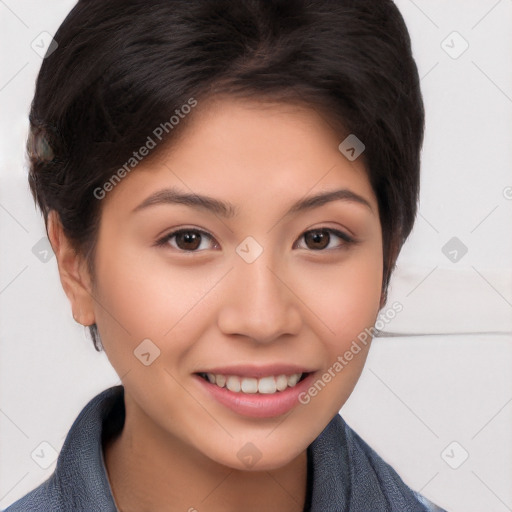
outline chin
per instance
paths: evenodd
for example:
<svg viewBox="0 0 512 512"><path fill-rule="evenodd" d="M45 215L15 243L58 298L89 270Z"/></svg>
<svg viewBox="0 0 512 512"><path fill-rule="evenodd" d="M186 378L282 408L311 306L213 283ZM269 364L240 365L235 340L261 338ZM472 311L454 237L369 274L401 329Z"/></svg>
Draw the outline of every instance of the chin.
<svg viewBox="0 0 512 512"><path fill-rule="evenodd" d="M289 464L301 454L307 448L288 447L288 451L284 451L282 445L278 446L263 442L259 443L257 440L254 442L248 441L241 444L239 448L234 451L213 454L210 457L213 461L234 470L243 471L271 471L284 467Z"/></svg>

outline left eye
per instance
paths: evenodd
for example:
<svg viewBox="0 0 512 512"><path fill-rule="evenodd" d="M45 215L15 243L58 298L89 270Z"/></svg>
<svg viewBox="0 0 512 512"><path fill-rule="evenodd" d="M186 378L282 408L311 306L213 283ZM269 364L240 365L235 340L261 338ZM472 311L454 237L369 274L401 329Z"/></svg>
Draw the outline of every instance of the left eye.
<svg viewBox="0 0 512 512"><path fill-rule="evenodd" d="M170 245L176 249L186 252L199 252L208 248L208 241L213 242L214 248L219 247L213 237L204 231L195 229L182 229L168 234L156 242L156 246L161 246ZM307 247L297 247L317 251L321 251L325 249L332 249L341 248L354 242L354 239L345 233L331 228L321 228L307 231L298 240L304 239ZM343 241L335 247L329 247L333 236Z"/></svg>
<svg viewBox="0 0 512 512"><path fill-rule="evenodd" d="M331 247L331 249L341 248L354 242L354 239L345 233L331 228L320 228L311 230L304 233L299 240L303 238L306 242L307 248L316 251L327 249L333 236L342 240L342 243L335 247Z"/></svg>

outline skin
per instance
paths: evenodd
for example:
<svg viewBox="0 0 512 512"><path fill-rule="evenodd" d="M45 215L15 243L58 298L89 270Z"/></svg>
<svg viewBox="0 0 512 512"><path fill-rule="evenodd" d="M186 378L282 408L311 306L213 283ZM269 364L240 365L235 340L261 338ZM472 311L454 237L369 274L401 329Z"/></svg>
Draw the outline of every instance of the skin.
<svg viewBox="0 0 512 512"><path fill-rule="evenodd" d="M348 399L363 369L369 344L307 405L298 404L289 414L263 419L244 417L221 405L201 388L193 374L201 370L229 364L293 363L317 370L320 377L350 346L360 332L373 326L381 306L382 238L377 201L360 158L350 163L337 148L343 139L312 108L221 98L198 105L183 137L149 165L143 162L104 198L95 262L95 288L81 256L73 251L54 214L50 215L49 234L57 258L61 281L77 321L88 326L96 321L106 354L125 387L126 422L120 436L104 448L106 466L117 505L121 511L257 511L302 512L306 491L306 450ZM131 212L153 192L170 186L233 203L240 212L230 219L184 205L162 204ZM352 201L335 200L314 209L283 216L292 203L318 192L347 188L366 199L371 207ZM183 227L207 232L197 253L186 252L176 237L160 247L153 245L165 235ZM305 242L305 231L329 227L353 235L359 242L350 244L332 234L325 249ZM134 355L134 350L147 337L160 349L160 356L146 367ZM263 247L262 255L249 264L234 251L250 235ZM261 451L261 458L250 470L236 454L249 441Z"/></svg>

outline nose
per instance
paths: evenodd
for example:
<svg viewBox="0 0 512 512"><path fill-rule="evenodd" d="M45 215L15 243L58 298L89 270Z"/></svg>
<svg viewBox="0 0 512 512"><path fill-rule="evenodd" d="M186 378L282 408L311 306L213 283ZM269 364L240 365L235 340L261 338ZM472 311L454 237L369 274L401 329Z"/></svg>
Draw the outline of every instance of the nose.
<svg viewBox="0 0 512 512"><path fill-rule="evenodd" d="M300 331L302 324L302 319L299 307L301 302L293 291L293 283L289 272L281 270L266 255L265 250L260 257L250 264L239 257L235 262L235 267L230 273L223 294L222 303L219 311L218 322L219 329L226 335L237 335L247 337L258 343L270 343L286 335L297 335Z"/></svg>

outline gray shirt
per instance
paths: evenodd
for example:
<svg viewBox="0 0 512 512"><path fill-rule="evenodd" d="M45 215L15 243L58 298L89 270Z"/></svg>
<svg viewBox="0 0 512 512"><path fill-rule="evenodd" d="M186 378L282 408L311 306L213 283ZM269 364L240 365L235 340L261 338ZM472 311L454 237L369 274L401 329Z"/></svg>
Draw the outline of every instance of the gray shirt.
<svg viewBox="0 0 512 512"><path fill-rule="evenodd" d="M347 425L338 413L307 449L308 465L307 494L304 512L446 512L407 486L393 469ZM125 415L123 386L115 386L104 391L92 399L79 414L68 433L57 461L56 469L47 480L5 510L7 512L118 512L109 482L103 456L103 443L108 439L119 434L123 427Z"/></svg>

